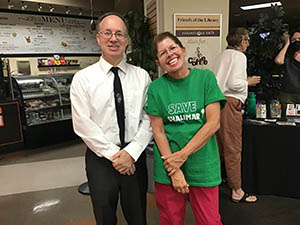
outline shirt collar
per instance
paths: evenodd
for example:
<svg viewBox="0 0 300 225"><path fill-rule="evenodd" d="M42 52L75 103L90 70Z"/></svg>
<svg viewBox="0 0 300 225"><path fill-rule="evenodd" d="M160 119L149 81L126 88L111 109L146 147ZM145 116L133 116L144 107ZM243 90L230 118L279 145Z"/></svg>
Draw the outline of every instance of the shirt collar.
<svg viewBox="0 0 300 225"><path fill-rule="evenodd" d="M101 56L99 62L101 69L105 72L103 73L107 74L111 71L110 70L113 66L102 57ZM126 75L127 69L127 65L124 59L116 66Z"/></svg>

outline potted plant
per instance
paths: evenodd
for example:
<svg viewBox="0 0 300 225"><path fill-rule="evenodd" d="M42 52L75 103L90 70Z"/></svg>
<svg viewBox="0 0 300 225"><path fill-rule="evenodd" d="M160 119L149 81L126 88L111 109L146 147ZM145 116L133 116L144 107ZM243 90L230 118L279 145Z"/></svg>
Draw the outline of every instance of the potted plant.
<svg viewBox="0 0 300 225"><path fill-rule="evenodd" d="M257 22L249 27L251 42L248 48L246 53L248 61L247 69L248 75L260 75L262 79L260 84L253 88L250 88L250 90L256 92L258 99L262 99L268 101L272 99L277 99L280 87L280 74L282 74L282 68L274 63L274 59L282 47L283 45L283 33L288 31L288 25L284 21L283 17L284 13L283 7L273 6L268 13L261 14Z"/></svg>
<svg viewBox="0 0 300 225"><path fill-rule="evenodd" d="M128 31L129 36L131 40L128 50L127 57L127 62L143 68L149 73L152 79L154 78L157 73L157 67L155 63L155 55L153 47L153 34L151 33L148 18L143 15L142 13L134 11L129 11L124 17L127 23Z"/></svg>

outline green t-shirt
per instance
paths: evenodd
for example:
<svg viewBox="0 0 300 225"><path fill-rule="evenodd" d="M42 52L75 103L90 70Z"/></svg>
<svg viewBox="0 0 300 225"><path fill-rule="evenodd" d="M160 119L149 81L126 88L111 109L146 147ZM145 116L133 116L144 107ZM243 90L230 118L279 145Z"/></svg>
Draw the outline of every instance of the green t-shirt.
<svg viewBox="0 0 300 225"><path fill-rule="evenodd" d="M166 74L151 83L148 90L148 100L147 104L144 108L147 113L162 117L167 138L172 152L180 151L206 122L205 107L209 104L220 101L222 109L226 102L226 98L224 97L217 84L214 74L208 70L191 69L189 75L182 79L175 79ZM206 145L192 155L190 155L181 168L189 185L207 187L219 185L221 181L219 154L215 134L209 140ZM165 184L171 184L171 180L164 168L160 153L156 144L154 146L154 181Z"/></svg>

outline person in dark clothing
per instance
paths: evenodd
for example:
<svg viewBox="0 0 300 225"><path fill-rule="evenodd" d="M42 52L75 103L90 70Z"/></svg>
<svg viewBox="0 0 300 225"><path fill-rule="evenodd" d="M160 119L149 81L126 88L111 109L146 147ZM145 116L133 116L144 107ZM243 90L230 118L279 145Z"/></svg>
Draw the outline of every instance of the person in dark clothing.
<svg viewBox="0 0 300 225"><path fill-rule="evenodd" d="M291 35L287 34L284 34L285 43L283 47L275 58L275 63L280 65L284 65L284 74L282 82L282 86L280 92L279 98L281 103L282 109L282 115L285 116L286 112L286 108L287 104L300 104L300 28L296 29Z"/></svg>

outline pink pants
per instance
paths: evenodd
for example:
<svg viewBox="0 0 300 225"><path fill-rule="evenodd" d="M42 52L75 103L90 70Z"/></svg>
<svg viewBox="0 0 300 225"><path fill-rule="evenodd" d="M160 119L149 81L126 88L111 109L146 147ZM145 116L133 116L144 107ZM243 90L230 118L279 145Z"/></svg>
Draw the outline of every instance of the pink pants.
<svg viewBox="0 0 300 225"><path fill-rule="evenodd" d="M184 223L186 202L188 197L196 220L196 225L222 225L222 224L219 212L219 197L218 186L210 187L201 187L189 186L189 195L185 194L181 194L173 189L172 185L163 184L155 182L155 191L156 201L160 216L160 225L183 225Z"/></svg>

